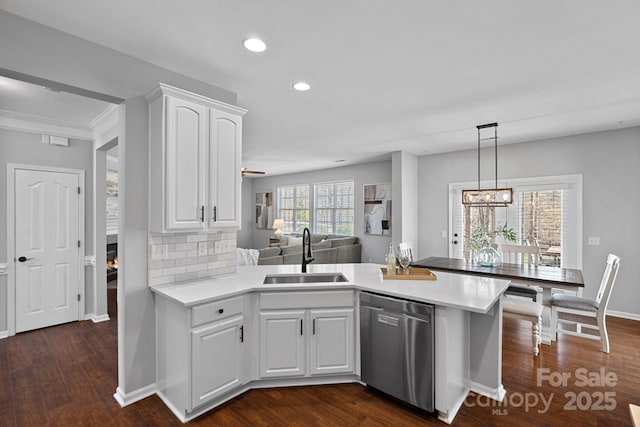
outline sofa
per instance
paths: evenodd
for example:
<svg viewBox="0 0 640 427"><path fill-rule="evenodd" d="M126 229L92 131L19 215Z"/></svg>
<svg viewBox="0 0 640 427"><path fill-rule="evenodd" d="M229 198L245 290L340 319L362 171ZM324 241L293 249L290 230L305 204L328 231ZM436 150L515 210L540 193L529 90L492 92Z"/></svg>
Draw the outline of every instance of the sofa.
<svg viewBox="0 0 640 427"><path fill-rule="evenodd" d="M311 234L311 244L312 254L314 259L313 263L319 264L360 263L361 259L362 246L357 237L353 236L323 235ZM258 265L300 264L302 256L302 235L294 233L281 236L279 245L265 248L257 250L259 251Z"/></svg>

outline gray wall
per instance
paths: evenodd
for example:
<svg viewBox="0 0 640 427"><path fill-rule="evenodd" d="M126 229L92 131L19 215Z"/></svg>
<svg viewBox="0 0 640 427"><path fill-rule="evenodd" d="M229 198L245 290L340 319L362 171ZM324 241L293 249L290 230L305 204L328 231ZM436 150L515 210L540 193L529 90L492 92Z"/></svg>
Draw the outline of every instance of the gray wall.
<svg viewBox="0 0 640 427"><path fill-rule="evenodd" d="M120 234L127 233L125 238L119 237L119 249L123 254L119 261L119 332L118 395L133 399L137 392L155 383L155 324L152 295L147 286L147 200L148 194L147 161L148 132L146 127L148 115L143 97L160 81L235 105L238 98L234 93L153 65L138 59L16 16L0 10L0 56L3 60L2 68L125 99L126 112L121 113L119 148L122 161L120 195Z"/></svg>
<svg viewBox="0 0 640 427"><path fill-rule="evenodd" d="M586 134L519 144L499 146L499 178L516 178L573 174L583 174L583 274L586 282L584 296L595 297L609 252L621 255L621 266L609 306L610 310L640 315L640 295L634 269L635 261L640 259L640 248L638 241L640 234L640 194L636 188L640 180L640 127ZM441 230L448 230L448 186L450 182L477 180L477 151L465 151L420 157L419 162L419 248L421 257L434 256L447 256L449 238L441 238ZM599 246L590 246L585 243L588 236L600 236L601 242Z"/></svg>
<svg viewBox="0 0 640 427"><path fill-rule="evenodd" d="M255 194L253 188L253 183L258 179L252 178L244 177L242 183L241 216L241 228L237 233L237 247L244 248L253 248L253 236L252 234L255 228Z"/></svg>
<svg viewBox="0 0 640 427"><path fill-rule="evenodd" d="M93 162L92 145L86 141L70 140L70 147L63 147L41 144L41 135L30 133L0 129L0 202L0 243L0 262L8 262L6 245L7 237L7 186L6 182L7 174L7 163L13 163L85 170L85 247L88 251L93 245L93 190L92 186ZM0 276L0 331L6 331L8 326L7 313L7 276ZM85 312L88 314L93 312L93 277L91 268L85 268Z"/></svg>
<svg viewBox="0 0 640 427"><path fill-rule="evenodd" d="M255 229L255 193L264 192L274 192L274 200L277 196L277 187L282 185L309 184L312 190L314 183L353 179L355 195L355 234L360 240L362 244L362 262L384 263L384 257L387 253L391 237L374 235L364 235L364 206L363 185L368 184L391 183L392 167L391 161L377 162L329 169L269 177L245 179L245 181L252 181L252 188L248 188L248 184L243 184L243 229L238 235L238 247L242 244L250 244L254 248L262 248L268 246L269 237L273 235L273 229ZM251 232L251 240L247 235L247 226ZM310 207L313 210L313 196L311 196Z"/></svg>

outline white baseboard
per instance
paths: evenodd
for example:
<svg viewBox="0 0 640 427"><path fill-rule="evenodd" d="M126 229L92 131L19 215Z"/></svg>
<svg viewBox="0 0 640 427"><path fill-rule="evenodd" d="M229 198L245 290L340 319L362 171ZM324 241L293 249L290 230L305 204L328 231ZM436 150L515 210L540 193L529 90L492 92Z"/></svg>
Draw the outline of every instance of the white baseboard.
<svg viewBox="0 0 640 427"><path fill-rule="evenodd" d="M9 335L8 331L0 331L0 339L8 338L9 336Z"/></svg>
<svg viewBox="0 0 640 427"><path fill-rule="evenodd" d="M497 401L502 402L502 401L506 395L506 391L501 383L498 388L493 389L478 383L471 381L470 384L470 390L476 393L490 398Z"/></svg>
<svg viewBox="0 0 640 427"><path fill-rule="evenodd" d="M436 408L439 420L447 424L452 424L455 417L465 401L471 389L466 389L465 393L461 394L459 399L447 412L441 411Z"/></svg>
<svg viewBox="0 0 640 427"><path fill-rule="evenodd" d="M116 391L113 396L115 400L119 403L121 407L124 407L143 399L152 395L156 393L156 384L154 383L130 393L124 393L120 387L117 387Z"/></svg>
<svg viewBox="0 0 640 427"><path fill-rule="evenodd" d="M627 319L640 321L640 314L633 313L629 313L617 311L607 310L606 314L611 316L623 318Z"/></svg>
<svg viewBox="0 0 640 427"><path fill-rule="evenodd" d="M96 316L92 316L91 319L94 323L97 323L106 321L110 320L110 318L108 314L102 314L104 315Z"/></svg>

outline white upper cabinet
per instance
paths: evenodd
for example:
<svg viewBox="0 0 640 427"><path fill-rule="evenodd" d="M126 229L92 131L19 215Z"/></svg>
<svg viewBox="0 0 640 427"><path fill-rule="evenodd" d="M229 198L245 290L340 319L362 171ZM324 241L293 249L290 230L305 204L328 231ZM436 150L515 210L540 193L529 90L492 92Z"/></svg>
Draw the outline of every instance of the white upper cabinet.
<svg viewBox="0 0 640 427"><path fill-rule="evenodd" d="M207 113L207 108L196 103L176 98L166 97L166 134L164 146L165 154L165 228L176 230L195 229L202 228L201 213L200 207L205 205L206 167L206 152L208 144Z"/></svg>
<svg viewBox="0 0 640 427"><path fill-rule="evenodd" d="M209 164L213 166L209 171L210 175L209 198L214 210L209 217L209 228L226 227L240 227L241 184L242 128L242 117L237 115L222 111L210 109Z"/></svg>
<svg viewBox="0 0 640 427"><path fill-rule="evenodd" d="M243 109L160 83L147 97L149 104L149 178L149 226L151 231L160 232L189 231L204 231L219 228L240 228L242 124Z"/></svg>

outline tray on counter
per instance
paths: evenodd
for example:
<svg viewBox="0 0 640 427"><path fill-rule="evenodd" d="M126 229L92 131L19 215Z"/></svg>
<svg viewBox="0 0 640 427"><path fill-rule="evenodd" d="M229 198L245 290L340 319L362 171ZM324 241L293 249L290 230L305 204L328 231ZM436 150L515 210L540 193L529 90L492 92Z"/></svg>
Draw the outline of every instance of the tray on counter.
<svg viewBox="0 0 640 427"><path fill-rule="evenodd" d="M396 268L396 275L387 275L387 268L380 268L383 275L383 279L392 280L437 280L437 276L427 268L417 267L409 267L409 274L404 274L401 268Z"/></svg>

